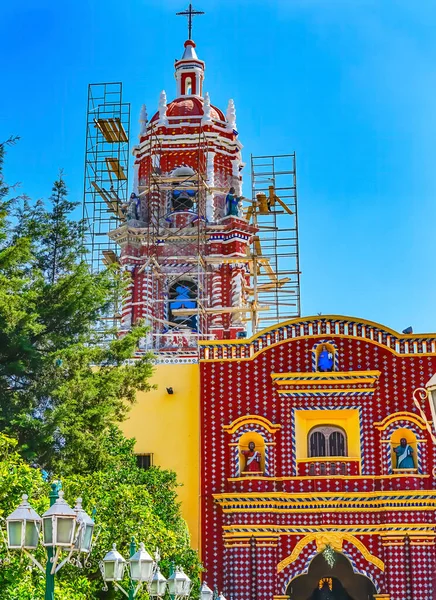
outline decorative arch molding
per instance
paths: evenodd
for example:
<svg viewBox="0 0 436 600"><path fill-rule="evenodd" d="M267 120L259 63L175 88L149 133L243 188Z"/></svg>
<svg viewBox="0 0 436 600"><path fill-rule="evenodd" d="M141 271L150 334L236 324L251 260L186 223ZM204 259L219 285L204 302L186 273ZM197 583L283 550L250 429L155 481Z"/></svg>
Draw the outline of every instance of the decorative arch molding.
<svg viewBox="0 0 436 600"><path fill-rule="evenodd" d="M379 431L385 432L388 428L393 429L390 427L392 424L396 424L400 421L408 421L412 423L422 431L426 430L426 425L423 419L418 415L414 413L405 411L400 411L402 412L393 413L389 415L379 422L375 422L374 425Z"/></svg>
<svg viewBox="0 0 436 600"><path fill-rule="evenodd" d="M343 545L344 541L348 541L363 555L366 560L384 572L385 568L384 562L380 559L372 554L363 543L351 534L344 532L321 532L317 533L312 533L307 535L298 542L294 548L291 554L277 565L277 572L280 573L289 565L296 561L305 547L313 541L316 543L316 553L320 553L324 551L327 546L330 546L337 552L345 553Z"/></svg>
<svg viewBox="0 0 436 600"><path fill-rule="evenodd" d="M229 444L231 447L232 458L231 477L237 477L241 476L240 459L240 442L242 437L248 437L244 434L254 433L262 436L264 443L264 476L273 476L275 472L275 467L274 454L271 450L275 444L274 440L275 434L281 427L281 425L272 423L264 417L257 415L246 415L237 419L228 425L223 425L223 430L227 432L231 436Z"/></svg>
<svg viewBox="0 0 436 600"><path fill-rule="evenodd" d="M223 430L230 434L235 433L238 429L247 425L257 425L263 428L269 432L269 433L274 434L282 427L280 424L274 424L266 418L258 415L246 415L234 420L230 425L223 425Z"/></svg>
<svg viewBox="0 0 436 600"><path fill-rule="evenodd" d="M352 569L355 574L363 575L372 582L376 589L376 593L380 593L383 586L384 578L384 563L379 559L371 554L363 543L350 534L337 532L327 532L318 534L320 536L327 536L329 543L332 547L336 544L335 550L339 552L347 558L351 565ZM278 573L281 573L280 578L280 584L283 594L285 594L291 582L298 577L307 574L311 563L314 558L321 553L327 544L323 545L322 539L317 542L316 537L317 534L310 534L298 542L298 543L291 555L277 566ZM358 557L356 557L356 551L359 551L365 561L366 567L362 566L362 560L358 561ZM299 555L290 563L290 557L293 556L297 546L299 546ZM339 540L333 540L333 535L338 535L343 538L341 544ZM285 563L288 563L279 572L279 567ZM374 564L374 560L380 564ZM321 552L317 549L321 547ZM341 550L338 549L341 545ZM365 556L362 551L367 555Z"/></svg>

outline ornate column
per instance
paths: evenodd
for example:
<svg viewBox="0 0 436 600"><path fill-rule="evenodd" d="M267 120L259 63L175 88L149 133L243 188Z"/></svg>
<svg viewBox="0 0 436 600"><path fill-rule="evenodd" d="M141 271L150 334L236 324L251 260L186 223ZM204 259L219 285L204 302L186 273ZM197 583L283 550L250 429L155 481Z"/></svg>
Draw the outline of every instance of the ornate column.
<svg viewBox="0 0 436 600"><path fill-rule="evenodd" d="M123 267L124 272L129 274L130 281L126 287L126 295L122 302L121 319L121 328L124 330L128 330L132 326L133 314L133 307L134 285L134 278L133 274L135 269L135 267L131 265L124 264Z"/></svg>
<svg viewBox="0 0 436 600"><path fill-rule="evenodd" d="M207 153L206 176L206 182L209 188L213 188L215 185L215 175L214 170L215 152L209 151ZM214 198L214 194L212 190L208 188L206 195L206 217L208 222L214 221L216 217L215 213Z"/></svg>
<svg viewBox="0 0 436 600"><path fill-rule="evenodd" d="M385 574L387 582L387 590L390 600L404 600L408 599L412 600L410 593L410 576L408 572L409 565L406 565L407 558L405 554L405 538L402 536L383 536L384 560L386 569Z"/></svg>
<svg viewBox="0 0 436 600"><path fill-rule="evenodd" d="M408 551L408 557L405 559L408 560L410 573L411 587L411 597L414 600L427 600L432 597L434 581L433 580L436 561L434 539L420 536L407 536L405 547Z"/></svg>
<svg viewBox="0 0 436 600"><path fill-rule="evenodd" d="M154 309L155 304L154 300L153 281L153 274L150 268L146 267L143 272L142 277L142 315L144 318L144 324L150 328L150 330L147 335L146 344L146 348L149 349L153 348L157 349L159 346L160 339L153 339L156 327L156 322L151 317L156 312Z"/></svg>
<svg viewBox="0 0 436 600"><path fill-rule="evenodd" d="M252 577L251 570L251 551L250 544L245 541L236 541L224 548L225 552L224 563L226 568L223 574L224 578L224 587L223 591L225 596L234 600L253 600L250 594Z"/></svg>
<svg viewBox="0 0 436 600"><path fill-rule="evenodd" d="M244 276L243 265L236 263L231 268L231 306L235 308L240 308L243 306L244 298ZM242 319L242 312L237 312L232 314L232 319L231 319L233 326L239 327L243 326Z"/></svg>
<svg viewBox="0 0 436 600"><path fill-rule="evenodd" d="M220 265L212 265L212 269L213 273L211 277L211 288L210 293L211 303L211 307L217 309L223 307L223 292L222 271ZM211 329L218 329L222 330L223 322L222 313L216 313L212 313L211 324ZM222 335L218 336L222 338Z"/></svg>
<svg viewBox="0 0 436 600"><path fill-rule="evenodd" d="M276 584L277 576L276 572L277 556L277 540L273 538L265 538L256 539L255 543L256 557L256 596L252 596L258 600L271 600L272 593L276 588Z"/></svg>

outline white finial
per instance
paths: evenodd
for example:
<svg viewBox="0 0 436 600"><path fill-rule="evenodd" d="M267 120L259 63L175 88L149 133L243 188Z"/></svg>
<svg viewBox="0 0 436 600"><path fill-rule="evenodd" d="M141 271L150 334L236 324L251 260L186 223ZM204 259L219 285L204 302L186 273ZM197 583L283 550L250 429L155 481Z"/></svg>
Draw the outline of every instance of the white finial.
<svg viewBox="0 0 436 600"><path fill-rule="evenodd" d="M140 112L139 122L140 124L140 135L144 135L146 132L148 117L145 104L142 104Z"/></svg>
<svg viewBox="0 0 436 600"><path fill-rule="evenodd" d="M206 92L204 98L204 114L202 120L202 124L212 123L211 113L211 109L210 96L208 92Z"/></svg>
<svg viewBox="0 0 436 600"><path fill-rule="evenodd" d="M160 95L159 104L159 124L164 125L168 125L168 121L166 113L167 109L167 103L166 92L163 90Z"/></svg>
<svg viewBox="0 0 436 600"><path fill-rule="evenodd" d="M235 105L233 99L229 99L226 115L226 118L231 129L235 130L237 129L236 122L236 114Z"/></svg>

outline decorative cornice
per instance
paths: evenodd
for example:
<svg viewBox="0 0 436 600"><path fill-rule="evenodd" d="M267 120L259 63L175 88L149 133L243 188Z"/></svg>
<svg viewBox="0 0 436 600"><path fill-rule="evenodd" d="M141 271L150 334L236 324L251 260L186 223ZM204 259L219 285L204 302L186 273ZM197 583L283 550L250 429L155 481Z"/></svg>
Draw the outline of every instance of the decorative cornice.
<svg viewBox="0 0 436 600"><path fill-rule="evenodd" d="M266 536L299 535L331 530L340 532L353 533L357 535L368 535L393 536L400 537L406 535L412 538L426 538L435 536L435 525L431 523L396 523L368 524L350 524L319 525L273 524L257 523L253 524L237 523L223 526L224 536L225 539L232 537L246 538Z"/></svg>
<svg viewBox="0 0 436 600"><path fill-rule="evenodd" d="M359 511L364 512L376 512L412 510L436 510L436 490L403 490L401 491L343 492L304 493L274 492L258 493L254 492L242 493L219 493L213 495L215 502L220 505L225 513L252 512L266 512L270 513Z"/></svg>
<svg viewBox="0 0 436 600"><path fill-rule="evenodd" d="M374 392L380 376L380 370L368 371L330 372L324 373L320 372L300 373L272 373L271 377L277 392L284 395L302 395L306 396L313 395L319 396L320 395L370 395Z"/></svg>
<svg viewBox="0 0 436 600"><path fill-rule="evenodd" d="M205 341L200 342L201 360L205 362L218 361L243 361L254 360L258 355L271 348L296 340L310 338L318 341L327 337L337 339L359 339L379 347L384 348L396 356L436 356L436 334L401 334L374 322L350 317L335 315L328 315L293 319L267 328L248 339Z"/></svg>

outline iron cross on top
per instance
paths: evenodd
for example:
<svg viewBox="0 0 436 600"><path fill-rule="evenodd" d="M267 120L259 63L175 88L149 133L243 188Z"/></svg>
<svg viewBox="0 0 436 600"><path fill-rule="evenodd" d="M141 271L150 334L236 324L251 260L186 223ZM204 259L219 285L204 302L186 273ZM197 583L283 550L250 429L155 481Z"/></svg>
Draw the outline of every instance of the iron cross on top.
<svg viewBox="0 0 436 600"><path fill-rule="evenodd" d="M206 14L202 11L198 11L194 10L191 3L190 3L187 10L180 12L176 13L177 16L186 16L188 19L188 39L191 40L192 38L192 20L194 16Z"/></svg>

